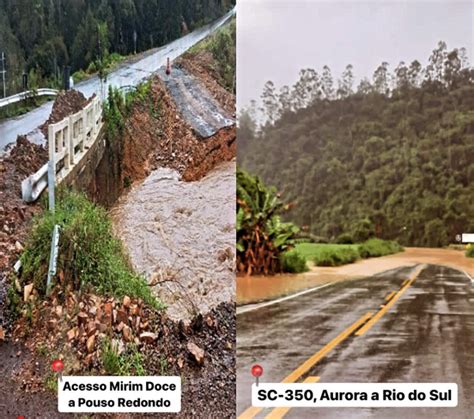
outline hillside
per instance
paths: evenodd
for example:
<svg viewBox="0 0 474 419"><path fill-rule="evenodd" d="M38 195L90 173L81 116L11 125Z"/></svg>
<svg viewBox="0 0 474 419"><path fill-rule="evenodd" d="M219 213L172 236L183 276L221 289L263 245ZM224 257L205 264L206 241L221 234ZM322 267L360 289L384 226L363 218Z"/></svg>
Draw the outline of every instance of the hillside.
<svg viewBox="0 0 474 419"><path fill-rule="evenodd" d="M160 0L141 1L137 0L105 0L101 1L53 0L0 0L0 46L5 55L7 94L12 94L21 89L23 71L29 72L30 85L51 87L60 83L63 66L71 66L72 72L87 69L89 73L98 70L100 60L107 66L119 60L123 56L161 46L222 15L236 3L232 0L178 0L174 1Z"/></svg>
<svg viewBox="0 0 474 419"><path fill-rule="evenodd" d="M409 65L401 62L392 75L386 62L376 69L372 83L364 78L357 89L353 89L352 65L347 67L335 90L329 67L324 67L321 77L313 70L302 70L300 79L292 89L284 85L278 93L272 83L268 81L262 95L265 117L263 126L257 127L255 114L250 108L242 111L239 122L239 163L246 169L262 177L266 183L277 186L286 201L295 202L295 207L286 217L302 226L307 225L312 234L326 240L349 242L360 241L372 236L399 241L402 245L423 246L442 246L454 241L457 234L474 230L474 71L468 66L463 49L449 51L441 41L424 69L417 60Z"/></svg>

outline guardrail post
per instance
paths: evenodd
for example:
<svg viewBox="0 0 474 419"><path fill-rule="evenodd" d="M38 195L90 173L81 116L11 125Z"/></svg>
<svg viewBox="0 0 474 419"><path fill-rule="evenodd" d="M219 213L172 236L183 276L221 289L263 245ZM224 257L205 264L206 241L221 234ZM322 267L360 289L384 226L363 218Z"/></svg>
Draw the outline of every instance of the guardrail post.
<svg viewBox="0 0 474 419"><path fill-rule="evenodd" d="M55 161L56 147L56 140L53 126L49 124L48 131L48 141L49 151L48 174L48 183L49 205L49 210L54 212L55 206L55 179L56 165Z"/></svg>
<svg viewBox="0 0 474 419"><path fill-rule="evenodd" d="M69 134L69 140L68 144L69 148L69 153L70 153L68 161L69 161L71 165L75 165L75 158L74 151L75 145L74 147L75 137L76 134L74 128L74 124L72 116L68 116L68 125L70 133Z"/></svg>

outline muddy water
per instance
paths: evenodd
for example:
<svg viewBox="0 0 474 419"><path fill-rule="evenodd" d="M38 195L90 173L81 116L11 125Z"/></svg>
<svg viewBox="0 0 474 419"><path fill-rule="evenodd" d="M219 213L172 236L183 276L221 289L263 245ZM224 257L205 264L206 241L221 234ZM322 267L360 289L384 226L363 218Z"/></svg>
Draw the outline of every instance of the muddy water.
<svg viewBox="0 0 474 419"><path fill-rule="evenodd" d="M362 260L355 263L337 267L320 267L312 266L310 272L302 274L292 274L269 276L238 276L237 281L237 304L242 305L269 300L328 283L343 280L360 278L375 275L382 272L406 266L414 265L419 263L441 265L464 271L474 278L474 259L465 257L464 252L450 249L414 248L406 248L404 252L384 257Z"/></svg>
<svg viewBox="0 0 474 419"><path fill-rule="evenodd" d="M152 288L158 297L169 306L167 312L170 318L188 320L197 312L203 313L223 301L235 301L235 274L234 270L235 250L235 162L228 162L219 166L199 181L195 182L183 182L176 171L164 168L155 171L141 184L122 197L112 211L115 230L124 243L136 272L143 273L150 284L158 284Z"/></svg>

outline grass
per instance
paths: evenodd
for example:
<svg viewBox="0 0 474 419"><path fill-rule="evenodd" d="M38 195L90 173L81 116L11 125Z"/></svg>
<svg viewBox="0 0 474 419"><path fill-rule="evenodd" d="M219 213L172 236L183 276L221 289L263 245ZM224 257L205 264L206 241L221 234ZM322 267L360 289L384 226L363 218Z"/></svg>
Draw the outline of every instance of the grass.
<svg viewBox="0 0 474 419"><path fill-rule="evenodd" d="M399 252L404 249L395 242L378 239L373 238L361 244L333 244L303 243L297 244L296 249L307 261L313 261L316 266L338 266L355 262L360 259L383 256Z"/></svg>
<svg viewBox="0 0 474 419"><path fill-rule="evenodd" d="M60 232L57 271L62 287L71 286L77 290L90 288L100 294L122 298L126 295L142 299L157 310L164 307L153 295L145 279L134 272L129 264L120 241L113 235L111 222L105 210L89 201L83 194L70 191L58 191L55 214L45 210L34 219L33 229L21 259L22 267L21 282L25 284L33 282L40 295L45 295L52 231L55 224L59 224Z"/></svg>
<svg viewBox="0 0 474 419"><path fill-rule="evenodd" d="M104 368L108 374L113 375L129 376L133 375L137 376L141 376L145 375L144 360L143 354L139 352L137 346L132 344L128 345L124 353L119 354L117 348L115 348L110 339L108 337L103 341L101 353L101 360Z"/></svg>

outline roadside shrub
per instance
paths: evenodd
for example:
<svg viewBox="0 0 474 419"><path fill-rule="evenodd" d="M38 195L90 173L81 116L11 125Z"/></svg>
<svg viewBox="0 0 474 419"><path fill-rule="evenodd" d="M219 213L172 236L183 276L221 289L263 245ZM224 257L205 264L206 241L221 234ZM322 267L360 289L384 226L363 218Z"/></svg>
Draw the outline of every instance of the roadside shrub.
<svg viewBox="0 0 474 419"><path fill-rule="evenodd" d="M297 251L293 249L289 251L282 254L281 259L282 271L290 273L298 273L307 272L309 269L306 263L306 258Z"/></svg>
<svg viewBox="0 0 474 419"><path fill-rule="evenodd" d="M352 244L354 243L354 239L353 238L350 234L346 233L343 233L336 238L336 243L339 244Z"/></svg>
<svg viewBox="0 0 474 419"><path fill-rule="evenodd" d="M403 250L402 246L397 243L393 241L389 241L373 238L359 245L358 249L359 253L362 258L377 257L383 256L399 252Z"/></svg>
<svg viewBox="0 0 474 419"><path fill-rule="evenodd" d="M469 257L474 258L474 245L470 244L467 247L467 249L465 253L466 256Z"/></svg>
<svg viewBox="0 0 474 419"><path fill-rule="evenodd" d="M60 234L57 267L58 279L63 287L70 286L77 290L89 286L101 294L119 297L128 296L141 298L147 303L156 308L162 308L161 303L154 298L144 278L134 273L128 263L121 243L113 234L110 220L105 210L93 204L82 194L69 191L60 191L57 196L55 214L45 210L35 218L33 229L24 253L21 258L22 264L21 280L24 284L33 282L40 295L45 295L50 251L51 237L54 225L59 224Z"/></svg>
<svg viewBox="0 0 474 419"><path fill-rule="evenodd" d="M318 254L314 257L313 261L316 266L338 266L355 262L359 259L359 254L356 249L349 247L340 246L342 247L336 248L334 247L322 248Z"/></svg>

